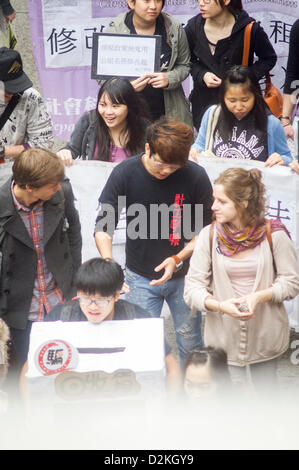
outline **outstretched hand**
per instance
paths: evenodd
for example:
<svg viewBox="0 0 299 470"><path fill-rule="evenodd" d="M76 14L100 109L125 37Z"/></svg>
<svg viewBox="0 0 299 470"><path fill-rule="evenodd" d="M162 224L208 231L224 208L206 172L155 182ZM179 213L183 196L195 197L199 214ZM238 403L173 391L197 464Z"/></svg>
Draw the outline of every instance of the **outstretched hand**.
<svg viewBox="0 0 299 470"><path fill-rule="evenodd" d="M220 86L222 82L222 81L218 76L211 72L206 72L203 77L203 80L208 88L216 88Z"/></svg>
<svg viewBox="0 0 299 470"><path fill-rule="evenodd" d="M168 257L159 265L155 268L155 272L158 272L164 269L164 273L160 279L150 281L150 285L154 286L163 284L172 278L174 272L176 268L176 263L173 257Z"/></svg>
<svg viewBox="0 0 299 470"><path fill-rule="evenodd" d="M265 164L266 167L271 167L275 165L284 165L284 161L280 154L279 154L276 152L275 152L271 154L266 161Z"/></svg>
<svg viewBox="0 0 299 470"><path fill-rule="evenodd" d="M232 298L227 300L219 302L219 306L221 313L224 313L234 318L245 321L250 319L253 315L254 314L250 311L245 298ZM244 305L246 306L244 309ZM244 310L248 309L248 311Z"/></svg>
<svg viewBox="0 0 299 470"><path fill-rule="evenodd" d="M149 83L150 77L149 75L144 75L140 77L139 77L136 79L131 81L131 84L136 92L141 92L146 86Z"/></svg>
<svg viewBox="0 0 299 470"><path fill-rule="evenodd" d="M73 164L73 160L71 151L68 149L62 149L58 151L57 154L61 159L65 165L66 166L70 166Z"/></svg>
<svg viewBox="0 0 299 470"><path fill-rule="evenodd" d="M198 162L199 153L195 148L191 148L189 152L189 159L194 160L192 161Z"/></svg>
<svg viewBox="0 0 299 470"><path fill-rule="evenodd" d="M295 132L293 127L291 123L289 123L283 126L284 127L284 131L287 139L289 138L293 140L294 140L294 138Z"/></svg>
<svg viewBox="0 0 299 470"><path fill-rule="evenodd" d="M168 86L169 82L168 78L166 74L162 72L158 72L160 73L156 73L150 74L150 78L149 83L153 88L164 88Z"/></svg>
<svg viewBox="0 0 299 470"><path fill-rule="evenodd" d="M129 285L124 282L122 286L121 292L125 294L128 294L130 291L130 289Z"/></svg>
<svg viewBox="0 0 299 470"><path fill-rule="evenodd" d="M290 168L295 172L298 174L299 174L299 163L295 160L294 160L289 164L289 168Z"/></svg>

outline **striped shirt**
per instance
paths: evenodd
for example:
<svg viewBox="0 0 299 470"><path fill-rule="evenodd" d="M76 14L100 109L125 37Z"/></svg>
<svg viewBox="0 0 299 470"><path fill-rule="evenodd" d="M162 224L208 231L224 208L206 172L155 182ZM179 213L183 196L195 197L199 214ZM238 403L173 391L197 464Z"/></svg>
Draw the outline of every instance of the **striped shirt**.
<svg viewBox="0 0 299 470"><path fill-rule="evenodd" d="M14 182L12 182L11 190L14 204L33 242L37 257L37 268L33 291L33 295L28 318L31 321L43 321L44 313L48 313L57 305L63 303L63 296L61 291L58 287L56 282L52 274L48 269L45 258L43 241L44 231L44 225L43 220L44 216L43 201L38 201L30 206L28 207L20 203L16 198L13 191Z"/></svg>

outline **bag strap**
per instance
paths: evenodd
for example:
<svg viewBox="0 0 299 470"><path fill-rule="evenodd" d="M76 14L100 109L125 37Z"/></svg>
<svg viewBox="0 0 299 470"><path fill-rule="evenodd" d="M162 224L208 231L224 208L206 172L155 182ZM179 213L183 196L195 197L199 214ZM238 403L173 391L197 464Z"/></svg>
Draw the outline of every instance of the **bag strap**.
<svg viewBox="0 0 299 470"><path fill-rule="evenodd" d="M17 95L13 95L0 118L0 130L1 130L9 118L12 113L14 109L18 103L21 97L21 94L15 94Z"/></svg>
<svg viewBox="0 0 299 470"><path fill-rule="evenodd" d="M265 221L266 225L266 229L267 237L271 252L272 256L273 264L273 268L276 275L277 271L274 256L273 249L272 236L271 231L271 227L270 220L266 219Z"/></svg>
<svg viewBox="0 0 299 470"><path fill-rule="evenodd" d="M253 22L248 23L244 29L244 39L243 48L242 65L244 66L248 66L249 58L250 47L251 33L252 28L255 21L251 21ZM265 75L266 81L266 89L272 84L269 72L268 71Z"/></svg>
<svg viewBox="0 0 299 470"><path fill-rule="evenodd" d="M221 109L221 106L217 105L214 105L214 107L210 112L207 129L206 134L206 143L205 148L206 152L208 150L212 151L212 148L214 140L213 138L214 132L218 122Z"/></svg>
<svg viewBox="0 0 299 470"><path fill-rule="evenodd" d="M210 249L210 254L212 260L212 251L213 237L214 231L215 221L212 221L211 225L210 223L209 241Z"/></svg>
<svg viewBox="0 0 299 470"><path fill-rule="evenodd" d="M273 247L271 231L271 227L270 220L268 219L265 220L266 226L266 231L267 237L272 254L273 254Z"/></svg>
<svg viewBox="0 0 299 470"><path fill-rule="evenodd" d="M243 48L242 65L244 66L248 66L249 56L250 47L251 33L252 27L254 23L254 21L248 23L244 29L244 39Z"/></svg>
<svg viewBox="0 0 299 470"><path fill-rule="evenodd" d="M265 76L265 86L266 84L265 93L266 93L268 89L269 89L272 84L271 77L269 72L267 72Z"/></svg>

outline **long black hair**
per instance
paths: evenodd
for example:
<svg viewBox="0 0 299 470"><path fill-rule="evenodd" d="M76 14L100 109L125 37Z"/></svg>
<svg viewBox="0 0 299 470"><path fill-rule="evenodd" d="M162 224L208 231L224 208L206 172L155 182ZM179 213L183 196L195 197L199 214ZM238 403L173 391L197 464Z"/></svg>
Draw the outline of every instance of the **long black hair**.
<svg viewBox="0 0 299 470"><path fill-rule="evenodd" d="M84 294L91 295L100 295L106 297L113 295L120 291L124 282L124 274L120 265L111 259L106 258L91 258L81 265L76 273L74 280L74 285L78 291L82 291Z"/></svg>
<svg viewBox="0 0 299 470"><path fill-rule="evenodd" d="M190 352L186 359L184 367L184 374L186 374L187 368L191 365L199 366L208 364L211 369L211 375L217 382L229 384L230 382L230 377L227 364L227 353L221 348L216 348L209 346L200 349L196 349Z"/></svg>
<svg viewBox="0 0 299 470"><path fill-rule="evenodd" d="M221 106L221 110L219 116L218 124L216 127L215 131L218 129L220 136L225 140L229 140L231 137L234 120L234 116L228 109L224 100L226 92L231 85L238 85L242 86L249 91L254 94L255 101L252 111L256 130L262 133L267 132L267 120L268 108L264 100L258 80L249 67L238 65L236 65L226 72L219 89L219 99Z"/></svg>
<svg viewBox="0 0 299 470"><path fill-rule="evenodd" d="M226 7L231 13L232 13L243 10L242 0L231 0L227 7L225 5L225 4L224 0L218 0L219 5L223 8L225 8ZM216 2L217 4L217 1Z"/></svg>
<svg viewBox="0 0 299 470"><path fill-rule="evenodd" d="M127 106L128 112L124 129L122 130L120 138L124 138L124 148L132 155L137 154L144 151L146 126L151 120L147 105L141 95L135 91L129 80L124 78L111 78L102 85L98 93L96 113L97 117L97 129L98 157L100 160L109 161L110 151L110 147L112 143L111 137L107 126L97 110L100 101L104 93L106 92L113 104L123 104Z"/></svg>

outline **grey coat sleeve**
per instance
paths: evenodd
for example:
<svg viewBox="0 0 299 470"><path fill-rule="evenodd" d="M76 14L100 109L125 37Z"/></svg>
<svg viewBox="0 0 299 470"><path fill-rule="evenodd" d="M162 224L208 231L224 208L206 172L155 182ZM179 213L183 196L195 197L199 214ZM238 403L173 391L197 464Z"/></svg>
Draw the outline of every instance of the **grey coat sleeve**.
<svg viewBox="0 0 299 470"><path fill-rule="evenodd" d="M72 154L72 158L75 159L82 156L83 153L85 153L83 149L83 140L89 126L89 114L87 113L82 116L76 124L72 133L70 137L70 140L64 148L70 150Z"/></svg>
<svg viewBox="0 0 299 470"><path fill-rule="evenodd" d="M189 74L191 66L189 45L187 40L186 33L180 25L178 32L178 42L177 47L178 51L176 60L174 65L172 69L166 72L169 82L168 86L165 90L169 90L179 87Z"/></svg>

